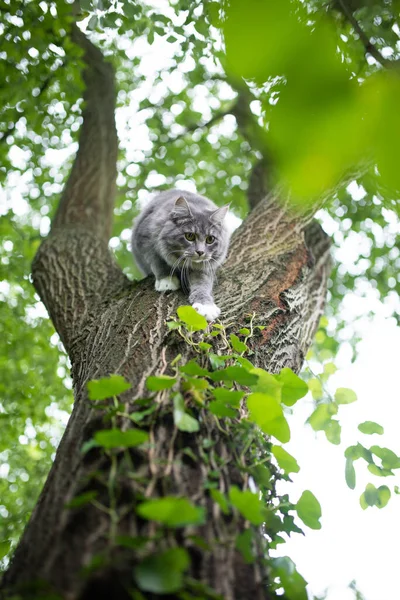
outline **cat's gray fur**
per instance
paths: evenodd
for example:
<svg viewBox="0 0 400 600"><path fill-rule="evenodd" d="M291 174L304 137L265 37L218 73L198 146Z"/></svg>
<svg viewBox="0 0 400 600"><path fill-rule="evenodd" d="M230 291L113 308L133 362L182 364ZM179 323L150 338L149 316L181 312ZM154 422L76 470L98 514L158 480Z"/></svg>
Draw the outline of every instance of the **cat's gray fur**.
<svg viewBox="0 0 400 600"><path fill-rule="evenodd" d="M154 197L138 216L134 223L132 235L132 252L137 265L144 275L153 274L156 279L155 288L159 291L176 290L181 285L185 292L189 292L189 301L199 313L204 315L208 320L213 320L219 316L221 310L215 305L212 293L215 272L225 259L228 249L230 235L224 221L228 209L228 205L219 208L208 198L186 191L173 189L161 193ZM195 234L195 241L188 241L184 235L188 233ZM216 239L211 243L206 243L207 236L212 236Z"/></svg>

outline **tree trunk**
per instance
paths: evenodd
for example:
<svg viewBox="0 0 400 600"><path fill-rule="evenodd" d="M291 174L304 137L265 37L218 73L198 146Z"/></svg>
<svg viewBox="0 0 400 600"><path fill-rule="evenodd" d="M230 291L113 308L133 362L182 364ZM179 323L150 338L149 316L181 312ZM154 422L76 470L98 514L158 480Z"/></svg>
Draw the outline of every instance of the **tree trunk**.
<svg viewBox="0 0 400 600"><path fill-rule="evenodd" d="M49 313L71 359L75 401L74 408L44 489L2 583L4 595L19 592L22 597L32 597L31 586L38 581L67 600L131 598L127 590L133 588L132 568L144 553L115 544L115 534L155 536L154 524L140 521L133 508L139 498L167 495L184 496L207 511L205 525L168 531L165 537L149 543L145 552L177 545L188 549L191 560L188 575L212 588L225 599L270 598L267 579L258 562L247 564L235 548L232 524L211 500L205 484L207 478L202 440L206 436L214 442L214 455L222 459L216 468L220 470L219 489L224 493L233 483L246 490L249 477L238 468L232 441L217 427L215 417L198 408L201 431L195 435L176 430L169 410L162 412L150 430L151 446L116 455L116 461L95 447L85 454L80 450L94 432L105 427L104 416L87 398L86 382L114 373L123 375L133 387L119 397L128 412L135 409L134 401L146 396L145 381L149 375L169 373L171 361L180 353L184 362L195 355L192 347L164 325L180 304L188 304L181 292L161 294L154 291L153 281L130 282L118 268L108 250L115 191L117 143L114 121L114 74L97 49L74 27L72 37L85 50L85 109L79 150L49 236L40 247L33 265L33 282ZM284 366L299 371L322 313L330 264L328 240L317 223L311 222L311 215L292 211L288 202L282 202L277 192L262 198L264 188L256 189L256 177L250 191L254 210L233 236L229 256L219 277L216 296L224 324L233 324L232 332L246 325L246 316L255 312L257 323L266 327L250 341L255 365L277 374ZM109 487L111 469L118 469L117 524L101 506L110 506ZM94 488L98 492L97 501L72 510L64 506L76 496ZM200 549L192 535L202 535L209 549ZM117 426L124 430L132 426L131 420L121 417ZM169 406L165 391L155 398L162 406ZM234 529L244 530L247 522L238 518ZM94 570L94 556L108 559ZM36 597L45 598L42 588ZM154 598L151 593L137 597ZM190 447L192 459L185 450Z"/></svg>

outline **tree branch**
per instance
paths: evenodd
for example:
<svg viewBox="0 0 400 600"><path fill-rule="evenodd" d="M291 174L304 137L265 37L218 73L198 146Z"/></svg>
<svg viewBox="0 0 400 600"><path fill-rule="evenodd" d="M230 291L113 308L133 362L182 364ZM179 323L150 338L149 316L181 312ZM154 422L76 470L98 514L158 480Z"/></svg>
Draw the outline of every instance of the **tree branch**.
<svg viewBox="0 0 400 600"><path fill-rule="evenodd" d="M111 230L116 187L116 166L118 146L114 115L115 107L115 90L114 73L111 64L106 62L101 51L91 43L74 23L71 30L71 39L84 50L83 59L86 65L83 76L86 87L84 95L85 105L79 141L79 149L69 178L64 189L60 203L52 225L52 231L68 226L77 226L93 233L104 242L108 242Z"/></svg>
<svg viewBox="0 0 400 600"><path fill-rule="evenodd" d="M112 226L116 184L117 139L114 116L115 102L115 86L112 66L106 62L100 50L94 46L74 24L71 31L71 39L83 49L86 67L83 75L85 83L83 121L79 139L79 148L71 172L64 189L59 206L53 221L50 234L38 250L32 265L33 282L48 311L66 349L74 362L75 348L85 340L90 324L98 311L99 305L103 305L118 291L130 284L113 259L108 249L108 242Z"/></svg>
<svg viewBox="0 0 400 600"><path fill-rule="evenodd" d="M379 63L384 67L389 68L393 66L394 62L384 58L374 44L370 40L359 24L357 20L354 16L352 12L344 0L338 0L341 7L345 16L355 31L358 35L365 48L365 52L369 54Z"/></svg>

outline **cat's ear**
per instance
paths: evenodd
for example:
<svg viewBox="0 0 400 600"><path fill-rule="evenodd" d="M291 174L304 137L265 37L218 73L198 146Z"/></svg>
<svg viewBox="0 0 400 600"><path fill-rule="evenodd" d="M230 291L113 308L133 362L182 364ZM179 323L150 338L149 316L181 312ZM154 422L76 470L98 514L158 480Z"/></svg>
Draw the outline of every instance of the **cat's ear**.
<svg viewBox="0 0 400 600"><path fill-rule="evenodd" d="M219 208L210 215L210 221L215 224L221 224L223 221L230 207L230 203Z"/></svg>
<svg viewBox="0 0 400 600"><path fill-rule="evenodd" d="M174 216L185 217L193 216L192 215L189 205L185 198L181 195L175 202L174 206L174 210L173 212Z"/></svg>

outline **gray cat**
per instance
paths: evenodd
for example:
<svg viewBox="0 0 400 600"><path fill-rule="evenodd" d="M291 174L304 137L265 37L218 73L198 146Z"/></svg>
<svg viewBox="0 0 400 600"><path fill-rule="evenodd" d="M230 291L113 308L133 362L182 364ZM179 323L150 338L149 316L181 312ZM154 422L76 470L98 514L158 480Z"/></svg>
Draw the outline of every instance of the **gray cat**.
<svg viewBox="0 0 400 600"><path fill-rule="evenodd" d="M132 235L132 251L136 264L145 276L151 274L155 276L155 289L161 292L179 289L180 285L189 296L189 301L197 311L211 321L220 316L220 309L215 305L212 293L215 272L225 259L228 249L230 233L224 221L229 205L218 208L210 199L194 193L173 189L159 194L153 198L135 220Z"/></svg>

